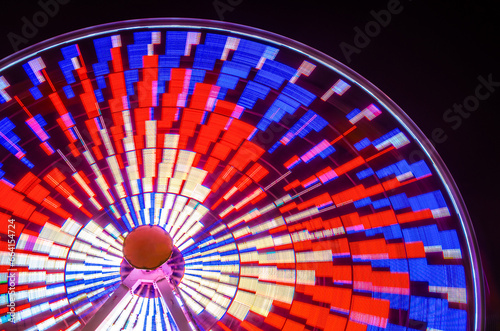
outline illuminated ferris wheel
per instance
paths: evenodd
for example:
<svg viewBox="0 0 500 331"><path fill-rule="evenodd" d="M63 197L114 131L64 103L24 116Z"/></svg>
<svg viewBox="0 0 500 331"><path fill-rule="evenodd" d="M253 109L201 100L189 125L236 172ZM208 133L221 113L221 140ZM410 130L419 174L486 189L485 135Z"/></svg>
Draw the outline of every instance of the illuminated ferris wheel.
<svg viewBox="0 0 500 331"><path fill-rule="evenodd" d="M396 104L364 78L328 56L295 41L264 31L234 24L192 19L149 19L108 24L65 34L29 48L0 61L0 329L13 330L367 330L480 330L483 324L483 295L481 267L470 219L451 176L428 140Z"/></svg>

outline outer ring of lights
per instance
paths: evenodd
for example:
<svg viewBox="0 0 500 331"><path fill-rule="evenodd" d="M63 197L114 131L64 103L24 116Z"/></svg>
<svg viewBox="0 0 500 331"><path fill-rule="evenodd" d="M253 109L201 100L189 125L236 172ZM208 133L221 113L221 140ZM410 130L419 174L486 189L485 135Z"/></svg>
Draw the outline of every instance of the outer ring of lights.
<svg viewBox="0 0 500 331"><path fill-rule="evenodd" d="M434 147L423 133L401 108L384 93L362 76L337 60L311 47L286 37L260 29L233 23L189 18L151 18L145 19L129 20L93 26L70 32L51 38L21 50L5 58L0 60L0 72L30 57L49 49L74 42L78 40L118 31L151 28L182 28L218 30L259 39L300 53L307 57L317 61L348 79L374 98L407 130L418 143L431 162L452 201L455 211L459 217L466 240L471 268L475 307L474 326L475 330L482 330L485 324L485 306L484 283L481 262L478 245L470 217L462 197L456 184L448 169Z"/></svg>

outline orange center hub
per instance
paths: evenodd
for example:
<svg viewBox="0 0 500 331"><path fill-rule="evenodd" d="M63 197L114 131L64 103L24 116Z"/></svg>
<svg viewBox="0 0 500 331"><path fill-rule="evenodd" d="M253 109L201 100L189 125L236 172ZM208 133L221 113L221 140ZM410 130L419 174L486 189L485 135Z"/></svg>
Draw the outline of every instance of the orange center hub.
<svg viewBox="0 0 500 331"><path fill-rule="evenodd" d="M168 233L162 228L158 226L145 225L136 228L128 234L124 241L123 248L124 257L131 266L137 269L141 269L152 270L156 269L166 262L172 255L173 244L172 239Z"/></svg>

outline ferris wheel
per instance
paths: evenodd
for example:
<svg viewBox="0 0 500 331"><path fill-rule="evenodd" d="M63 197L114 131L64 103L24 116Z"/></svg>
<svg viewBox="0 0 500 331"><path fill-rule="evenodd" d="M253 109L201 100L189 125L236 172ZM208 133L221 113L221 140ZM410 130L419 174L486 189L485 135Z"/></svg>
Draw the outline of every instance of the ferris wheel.
<svg viewBox="0 0 500 331"><path fill-rule="evenodd" d="M269 32L230 23L190 19L146 19L95 26L56 37L19 52L0 62L0 283L0 328L8 330L325 330L480 330L483 322L483 291L480 261L471 222L456 185L436 151L415 124L390 98L361 76L330 57L303 44Z"/></svg>

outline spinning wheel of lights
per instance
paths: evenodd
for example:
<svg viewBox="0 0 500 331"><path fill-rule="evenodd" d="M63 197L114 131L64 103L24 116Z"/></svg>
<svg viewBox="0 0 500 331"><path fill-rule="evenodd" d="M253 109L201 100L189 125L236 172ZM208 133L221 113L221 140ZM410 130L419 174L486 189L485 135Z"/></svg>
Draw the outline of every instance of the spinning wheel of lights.
<svg viewBox="0 0 500 331"><path fill-rule="evenodd" d="M481 328L482 292L479 263L467 213L452 180L441 161L419 130L392 101L361 77L329 57L296 42L252 28L201 20L163 19L124 22L90 28L49 40L19 53L0 63L0 214L1 224L0 287L0 327L7 329L39 330L52 329L77 330L98 315L133 267L124 267L122 248L126 234L143 225L163 227L172 237L178 261L176 298L191 320L191 328L203 330L426 330L471 330ZM110 322L116 329L177 330L175 317L154 288L127 296ZM10 223L15 227L15 250L8 244ZM8 296L10 279L15 279L15 302ZM15 324L9 313L14 305Z"/></svg>

